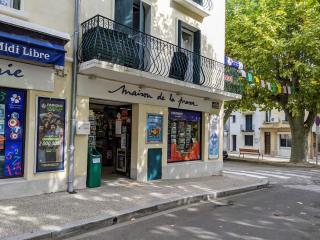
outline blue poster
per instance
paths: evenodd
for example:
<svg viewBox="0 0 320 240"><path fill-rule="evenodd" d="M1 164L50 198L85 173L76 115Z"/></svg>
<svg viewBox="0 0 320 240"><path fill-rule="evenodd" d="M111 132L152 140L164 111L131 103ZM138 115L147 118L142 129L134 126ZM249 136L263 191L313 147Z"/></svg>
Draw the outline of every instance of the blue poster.
<svg viewBox="0 0 320 240"><path fill-rule="evenodd" d="M219 117L216 115L210 115L209 134L209 147L208 152L209 150L209 157L208 155L209 160L211 160L219 158L219 123Z"/></svg>
<svg viewBox="0 0 320 240"><path fill-rule="evenodd" d="M23 175L23 162L24 154L23 150L24 146L23 142L24 134L25 112L25 104L26 92L22 90L9 89L6 91L5 110L6 108L5 117L5 177L17 177Z"/></svg>
<svg viewBox="0 0 320 240"><path fill-rule="evenodd" d="M158 114L147 114L147 132L146 143L162 143L163 139L163 116Z"/></svg>

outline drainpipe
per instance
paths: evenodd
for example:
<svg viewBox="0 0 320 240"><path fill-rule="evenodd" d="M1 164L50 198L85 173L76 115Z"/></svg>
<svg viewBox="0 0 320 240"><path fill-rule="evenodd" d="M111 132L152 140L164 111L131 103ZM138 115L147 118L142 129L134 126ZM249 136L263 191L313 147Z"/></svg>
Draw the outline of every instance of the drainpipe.
<svg viewBox="0 0 320 240"><path fill-rule="evenodd" d="M80 12L81 0L75 0L74 24L73 45L73 57L72 76L71 99L71 111L70 113L71 117L70 132L69 155L69 159L68 164L69 162L68 173L68 189L67 189L69 193L75 193L74 188L74 161L75 145L76 123L76 107L77 85L78 63L78 57L77 55L79 47L79 42L80 20Z"/></svg>

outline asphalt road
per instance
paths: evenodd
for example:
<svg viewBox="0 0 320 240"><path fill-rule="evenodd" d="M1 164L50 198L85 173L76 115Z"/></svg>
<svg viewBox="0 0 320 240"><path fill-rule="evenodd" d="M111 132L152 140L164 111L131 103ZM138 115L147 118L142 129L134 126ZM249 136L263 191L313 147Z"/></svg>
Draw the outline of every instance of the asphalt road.
<svg viewBox="0 0 320 240"><path fill-rule="evenodd" d="M71 238L69 240L89 239L96 240L158 240L177 239L181 240L192 239L215 239L234 240L238 239L253 240L293 240L297 239L314 240L320 240L320 169L297 169L251 164L226 162L225 167L225 172L270 179L271 184L270 188L221 199L219 201L202 203L172 210L102 229Z"/></svg>

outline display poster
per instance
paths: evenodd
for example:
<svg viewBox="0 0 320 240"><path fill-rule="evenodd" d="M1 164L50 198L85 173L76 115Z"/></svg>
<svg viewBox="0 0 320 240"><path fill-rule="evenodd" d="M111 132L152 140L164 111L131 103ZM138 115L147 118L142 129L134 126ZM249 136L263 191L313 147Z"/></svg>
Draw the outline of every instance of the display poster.
<svg viewBox="0 0 320 240"><path fill-rule="evenodd" d="M10 89L1 90L1 101L0 99L1 106L0 115L5 117L1 123L1 132L0 136L2 152L4 148L4 165L5 169L4 173L4 177L19 177L23 175L24 144L25 113L26 93L24 90Z"/></svg>
<svg viewBox="0 0 320 240"><path fill-rule="evenodd" d="M210 115L209 124L209 149L208 147L209 157L208 155L209 160L218 159L219 157L219 117L216 115Z"/></svg>
<svg viewBox="0 0 320 240"><path fill-rule="evenodd" d="M147 114L147 126L146 143L149 144L155 144L162 143L163 141L163 115L155 114Z"/></svg>
<svg viewBox="0 0 320 240"><path fill-rule="evenodd" d="M126 172L126 149L117 149L116 167L116 170L122 172Z"/></svg>
<svg viewBox="0 0 320 240"><path fill-rule="evenodd" d="M122 122L121 115L119 112L117 115L117 118L115 122L115 134L118 136L120 136L122 132Z"/></svg>
<svg viewBox="0 0 320 240"><path fill-rule="evenodd" d="M168 162L189 161L196 160L200 160L201 156L200 152L201 148L201 112L187 111L175 109L169 109L169 127L168 142L169 146L168 151Z"/></svg>
<svg viewBox="0 0 320 240"><path fill-rule="evenodd" d="M63 170L64 168L64 154L65 132L65 99L56 99L52 98L38 97L38 106L37 119L38 123L37 128L37 145L36 168L36 172L41 172Z"/></svg>

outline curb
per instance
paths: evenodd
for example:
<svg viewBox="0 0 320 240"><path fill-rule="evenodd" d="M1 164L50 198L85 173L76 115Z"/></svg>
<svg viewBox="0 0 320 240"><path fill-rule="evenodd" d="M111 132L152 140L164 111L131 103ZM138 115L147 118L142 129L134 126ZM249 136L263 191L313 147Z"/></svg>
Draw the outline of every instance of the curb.
<svg viewBox="0 0 320 240"><path fill-rule="evenodd" d="M102 215L95 217L78 221L65 225L58 230L52 231L38 231L34 233L28 233L12 237L5 238L2 240L34 240L63 239L92 231L128 221L164 211L183 206L200 202L242 193L261 189L269 186L269 182L266 178L259 183L248 185L244 187L240 187L231 188L221 191L191 196L184 198L173 199L155 204L145 208L139 208L123 211L118 214L113 216L109 215Z"/></svg>
<svg viewBox="0 0 320 240"><path fill-rule="evenodd" d="M314 164L308 163L310 164L297 164L286 162L279 162L269 161L250 159L245 159L247 158L242 159L229 157L229 158L223 161L228 162L242 162L259 164L263 164L273 166L284 167L303 168L316 168L316 169L320 168L320 166L318 166Z"/></svg>

